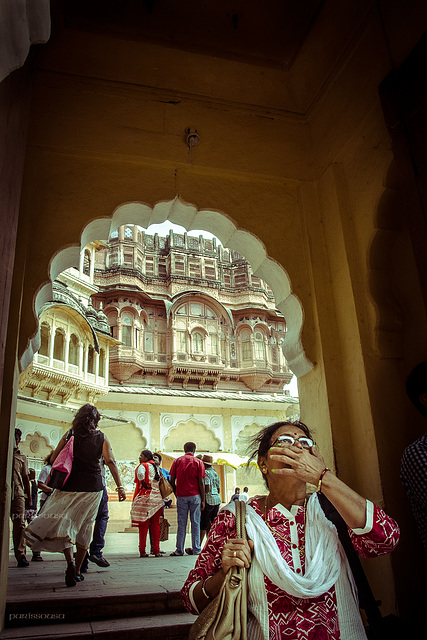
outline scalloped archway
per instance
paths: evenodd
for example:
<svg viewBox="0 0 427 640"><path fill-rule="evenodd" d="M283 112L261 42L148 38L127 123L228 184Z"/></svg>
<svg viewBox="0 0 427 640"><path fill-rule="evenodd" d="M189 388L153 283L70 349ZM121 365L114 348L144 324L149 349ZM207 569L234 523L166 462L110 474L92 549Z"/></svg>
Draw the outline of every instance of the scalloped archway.
<svg viewBox="0 0 427 640"><path fill-rule="evenodd" d="M50 282L41 287L35 297L35 313L38 320L44 304L52 299L52 283L61 272L79 264L81 249L93 241L107 241L111 233L124 224L134 224L146 228L153 224L158 224L167 221L181 225L188 231L200 229L214 234L225 247L239 252L251 265L254 275L264 280L273 291L277 307L286 319L287 333L282 349L289 367L298 378L312 370L313 365L306 356L300 339L304 315L302 306L298 298L292 293L290 280L284 268L268 256L262 242L252 234L236 227L232 220L221 212L209 210L198 210L194 205L186 203L177 196L174 200L156 203L153 208L140 202L124 203L115 210L111 218L98 219L89 223L83 231L80 244L60 251L52 259L50 265ZM40 345L39 330L29 344L21 359L21 369L24 370L31 362Z"/></svg>

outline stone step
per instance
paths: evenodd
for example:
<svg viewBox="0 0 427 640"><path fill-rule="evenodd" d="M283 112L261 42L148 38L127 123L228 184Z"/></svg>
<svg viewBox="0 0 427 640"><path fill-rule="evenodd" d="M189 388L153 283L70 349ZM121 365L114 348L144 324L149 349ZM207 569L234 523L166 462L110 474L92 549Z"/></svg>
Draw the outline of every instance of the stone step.
<svg viewBox="0 0 427 640"><path fill-rule="evenodd" d="M178 591L168 592L163 592L108 595L97 594L70 598L64 608L64 600L52 598L45 600L27 598L21 601L6 601L5 627L10 628L43 624L55 625L69 623L82 623L97 620L106 620L112 618L129 618L137 616L162 616L185 613Z"/></svg>
<svg viewBox="0 0 427 640"><path fill-rule="evenodd" d="M194 621L195 617L188 613L165 613L158 615L135 616L127 618L111 618L107 620L95 620L83 622L67 622L53 625L38 624L40 625L5 629L0 635L0 640L120 640L186 640L191 626Z"/></svg>

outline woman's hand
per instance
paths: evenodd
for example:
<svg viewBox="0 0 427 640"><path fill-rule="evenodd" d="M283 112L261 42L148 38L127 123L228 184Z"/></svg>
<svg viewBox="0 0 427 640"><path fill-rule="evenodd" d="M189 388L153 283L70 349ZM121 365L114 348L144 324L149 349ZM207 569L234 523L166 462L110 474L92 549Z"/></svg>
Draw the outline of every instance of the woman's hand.
<svg viewBox="0 0 427 640"><path fill-rule="evenodd" d="M251 561L251 553L254 547L253 541L251 540L247 541L242 539L230 538L223 548L221 556L221 564L224 575L228 572L229 568L233 566L244 567L249 568Z"/></svg>
<svg viewBox="0 0 427 640"><path fill-rule="evenodd" d="M286 475L295 477L302 481L316 485L323 470L326 466L324 459L318 452L316 446L309 450L295 444L290 446L273 447L270 451L270 459L279 462L278 468L274 468L274 473L278 475ZM280 463L287 465L283 468Z"/></svg>

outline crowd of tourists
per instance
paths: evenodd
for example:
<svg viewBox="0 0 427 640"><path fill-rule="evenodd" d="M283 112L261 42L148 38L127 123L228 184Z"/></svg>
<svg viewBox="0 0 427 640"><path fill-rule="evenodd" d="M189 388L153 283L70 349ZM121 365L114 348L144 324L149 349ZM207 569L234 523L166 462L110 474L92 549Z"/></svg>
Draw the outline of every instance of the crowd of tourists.
<svg viewBox="0 0 427 640"><path fill-rule="evenodd" d="M221 484L211 454L195 455L196 443L188 442L183 445L183 454L174 460L170 470L162 468L162 454L145 449L141 452L135 472L135 488L130 512L132 524L139 529L139 557L148 558L148 536L151 556L158 558L165 554L159 549L165 506L170 506L172 492L176 498L177 526L176 547L171 556L197 556L181 592L184 605L202 624L218 615L217 601L225 596L231 571L247 571L247 611L244 615L248 639L297 638L303 640L361 640L367 637L359 610L357 578L350 555L372 558L392 552L399 540L399 526L382 508L357 493L327 467L309 427L300 421L282 421L267 426L254 437L249 461L255 460L265 482L266 493L250 497L248 487L236 488L228 503L221 508ZM34 470L28 470L26 458L19 450L21 431L15 430L12 507L14 553L19 567L29 566L25 553L25 542L31 547L33 562L43 561L41 551L63 552L66 561L65 582L68 587L83 581L88 559L102 567L110 566L102 554L108 517L108 496L105 483L105 464L109 469L117 485L118 499L124 501L126 496L108 439L97 427L101 416L94 406L86 404L77 412L70 431L64 434L55 450L48 457L36 483ZM402 460L401 476L420 526L420 533L426 545L425 494L418 490L426 485L425 436L405 450ZM414 403L427 418L427 362L408 378L407 392ZM73 435L74 441L72 469L61 487L52 488L51 480L55 461ZM244 511L244 529L237 535L237 515ZM191 524L191 546L185 547L188 516ZM37 510L37 490L43 495Z"/></svg>

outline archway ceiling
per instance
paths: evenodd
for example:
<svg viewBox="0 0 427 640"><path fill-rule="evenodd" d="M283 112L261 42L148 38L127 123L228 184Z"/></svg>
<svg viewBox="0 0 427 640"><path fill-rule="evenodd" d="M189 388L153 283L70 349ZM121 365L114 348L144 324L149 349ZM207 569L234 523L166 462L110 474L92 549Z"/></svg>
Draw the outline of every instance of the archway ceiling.
<svg viewBox="0 0 427 640"><path fill-rule="evenodd" d="M135 224L147 229L152 224L162 223L168 220L184 227L188 230L203 230L214 234L226 248L232 249L244 256L251 265L254 275L267 282L274 294L276 306L286 319L287 327L286 339L283 344L283 353L292 372L299 378L313 368L312 363L307 359L300 339L303 322L303 310L299 299L292 293L290 280L285 270L279 263L268 257L264 246L258 238L248 232L237 228L230 218L219 212L207 210L199 211L194 205L185 203L177 196L171 201L158 203L153 207L137 202L127 203L119 206L110 218L97 219L89 223L83 231L80 246L69 247L59 252L52 259L50 265L50 283L43 285L35 296L34 306L36 318L39 319L44 306L52 300L52 284L60 273L79 264L80 251L90 242L101 241L107 242L110 234L124 224ZM23 371L31 362L34 354L40 348L40 336L38 331L21 357L20 364Z"/></svg>

